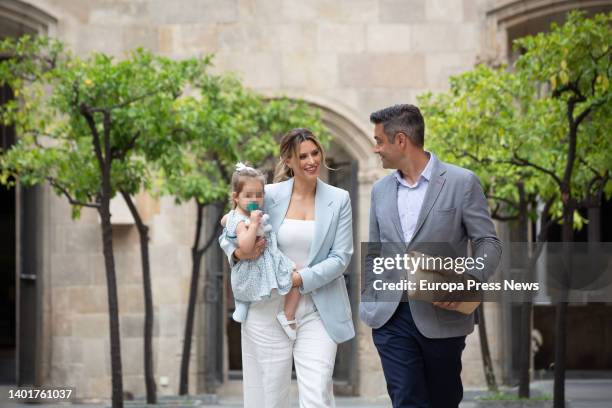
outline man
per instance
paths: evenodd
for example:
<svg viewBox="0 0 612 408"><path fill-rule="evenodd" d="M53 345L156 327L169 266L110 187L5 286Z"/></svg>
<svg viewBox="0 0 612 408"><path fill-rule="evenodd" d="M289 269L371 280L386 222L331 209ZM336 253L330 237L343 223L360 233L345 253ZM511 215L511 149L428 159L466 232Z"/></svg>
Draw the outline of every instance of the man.
<svg viewBox="0 0 612 408"><path fill-rule="evenodd" d="M379 155L384 168L397 170L374 183L371 195L369 242L401 243L407 251L418 249L426 253L429 243L443 243L454 250L454 255L466 257L468 240L472 243L471 257L484 259L484 268L471 268L465 272L483 283L495 271L501 255L501 247L488 211L487 202L478 178L471 171L439 161L434 154L424 150L424 120L418 108L408 104L391 106L371 114L370 119L374 125L375 153ZM383 302L363 296L360 311L361 319L372 328L373 340L380 356L389 394L394 407L422 407L445 408L457 407L463 396L461 377L461 358L466 336L474 330L474 316L455 312L458 302L428 302L409 299L401 292L386 294ZM367 278L363 290L369 285Z"/></svg>

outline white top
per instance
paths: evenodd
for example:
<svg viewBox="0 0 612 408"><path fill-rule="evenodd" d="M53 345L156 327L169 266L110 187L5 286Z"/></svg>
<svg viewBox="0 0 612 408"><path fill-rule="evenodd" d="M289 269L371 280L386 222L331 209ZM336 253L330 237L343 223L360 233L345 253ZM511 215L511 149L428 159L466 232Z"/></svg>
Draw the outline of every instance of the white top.
<svg viewBox="0 0 612 408"><path fill-rule="evenodd" d="M394 172L398 185L397 204L400 221L405 242L409 243L413 238L419 216L432 174L433 161L431 158L432 153L426 152L429 156L428 162L415 184L411 185L405 180L399 170Z"/></svg>
<svg viewBox="0 0 612 408"><path fill-rule="evenodd" d="M301 220L285 218L278 231L277 238L278 248L290 259L296 264L296 269L299 270L307 264L311 246L314 236L315 224L314 220Z"/></svg>

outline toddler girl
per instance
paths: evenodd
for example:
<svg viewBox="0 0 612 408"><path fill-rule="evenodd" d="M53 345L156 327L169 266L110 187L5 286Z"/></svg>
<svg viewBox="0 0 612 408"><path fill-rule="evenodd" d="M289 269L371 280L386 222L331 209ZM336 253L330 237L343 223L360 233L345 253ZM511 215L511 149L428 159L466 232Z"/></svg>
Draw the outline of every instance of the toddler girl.
<svg viewBox="0 0 612 408"><path fill-rule="evenodd" d="M296 325L295 316L300 296L298 288L292 288L291 275L295 268L295 264L278 249L276 234L268 228L264 233L267 243L261 256L253 260L242 260L234 264L231 271L231 284L236 304L236 310L248 307L248 303L268 298L274 288L279 294L285 295L284 304L284 311L279 312L277 317L287 335L293 340L296 338ZM260 209L263 205L265 178L262 172L238 162L231 181L233 209L224 217L225 233L228 239L236 240L238 248L249 253L255 245L258 230L262 231L264 216ZM237 317L241 314L236 312L233 317L238 321Z"/></svg>

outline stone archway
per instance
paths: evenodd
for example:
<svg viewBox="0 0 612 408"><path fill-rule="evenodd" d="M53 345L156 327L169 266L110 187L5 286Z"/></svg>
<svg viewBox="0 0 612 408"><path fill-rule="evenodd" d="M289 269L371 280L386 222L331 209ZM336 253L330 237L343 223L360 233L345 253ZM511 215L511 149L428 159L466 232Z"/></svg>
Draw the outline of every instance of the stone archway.
<svg viewBox="0 0 612 408"><path fill-rule="evenodd" d="M50 35L54 34L57 21L54 17L42 10L25 2L18 0L0 1L0 38L7 37L18 37L25 34L34 35Z"/></svg>
<svg viewBox="0 0 612 408"><path fill-rule="evenodd" d="M513 0L506 2L487 11L486 16L487 33L486 48L491 54L490 59L504 62L512 58L512 41L523 36L531 35L548 30L550 23L555 22L562 23L565 19L565 15L572 10L583 10L589 15L612 10L612 0Z"/></svg>
<svg viewBox="0 0 612 408"><path fill-rule="evenodd" d="M371 149L365 132L360 128L355 119L349 119L350 113L346 112L341 113L332 106L325 105L325 101L315 101L311 98L308 102L320 110L322 114L322 120L333 136L332 142L327 152L329 165L333 170L327 172L327 183L344 189L349 192L352 204L354 237L354 255L344 275L355 325L358 325L357 313L359 302L360 285L359 250L361 238L359 234L359 226L367 223L367 207L365 213L359 202L360 192L364 189L360 186L359 177L362 169L368 167L369 152ZM337 395L357 395L359 390L358 347L358 337L338 346L334 371L334 387Z"/></svg>
<svg viewBox="0 0 612 408"><path fill-rule="evenodd" d="M360 241L366 241L368 236L367 225L367 220L369 216L370 194L372 184L386 172L380 167L379 161L372 151L374 145L368 117L361 117L349 108L333 100L323 97L301 92L279 92L268 96L273 97L282 95L303 100L321 110L323 122L330 130L334 136L334 143L343 150L353 159L358 161L359 167L357 180L358 184L358 196L353 204L358 207L360 224L354 232ZM359 248L356 248L356 255Z"/></svg>
<svg viewBox="0 0 612 408"><path fill-rule="evenodd" d="M328 127L334 136L334 141L353 158L360 161L361 165L361 172L369 171L376 168L377 164L376 158L372 153L373 139L370 135L369 123L367 117L360 118L357 114L347 107L337 102L320 96L316 96L304 93L288 92L284 92L277 95L268 95L273 98L281 95L304 100L321 111L324 124Z"/></svg>
<svg viewBox="0 0 612 408"><path fill-rule="evenodd" d="M14 245L10 245L13 255L10 269L14 269L14 279L7 283L12 294L12 304L7 306L14 311L14 321L9 322L10 332L6 337L9 341L3 341L4 346L11 345L0 350L0 367L4 380L19 385L43 384L44 380L44 373L49 364L48 360L50 344L44 340L49 338L48 333L49 328L42 323L49 320L44 318L43 314L46 309L42 304L48 297L43 292L43 248L47 240L42 201L44 202L49 190L43 187L25 188L18 186L13 190L2 191L3 195L13 201L10 206L2 208L11 208L10 212L3 211L3 225L10 224L11 237L5 238L13 241ZM44 11L22 1L11 0L0 2L0 39L11 37L15 38L25 35L48 35L54 32L57 20ZM0 128L3 148L8 148L15 140L14 129ZM1 103L12 98L12 93L8 87L3 87Z"/></svg>

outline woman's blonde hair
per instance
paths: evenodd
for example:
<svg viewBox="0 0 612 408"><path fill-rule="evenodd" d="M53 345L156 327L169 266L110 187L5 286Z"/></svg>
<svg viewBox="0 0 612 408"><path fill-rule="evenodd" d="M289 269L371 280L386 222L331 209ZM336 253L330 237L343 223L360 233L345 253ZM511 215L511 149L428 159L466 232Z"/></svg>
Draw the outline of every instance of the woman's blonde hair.
<svg viewBox="0 0 612 408"><path fill-rule="evenodd" d="M280 159L275 168L274 183L286 180L294 176L293 172L286 163L286 160L290 159L293 155L299 155L299 147L302 142L307 141L313 142L317 147L321 155L321 163L326 167L326 161L325 152L321 144L314 134L309 130L305 128L294 128L284 135L280 142Z"/></svg>
<svg viewBox="0 0 612 408"><path fill-rule="evenodd" d="M266 181L266 177L261 171L240 162L235 165L235 170L232 176L231 183L232 192L236 194L236 196L241 193L245 183L246 179L255 179L261 182L263 187L265 187ZM232 208L236 208L237 205L233 193L231 197Z"/></svg>

